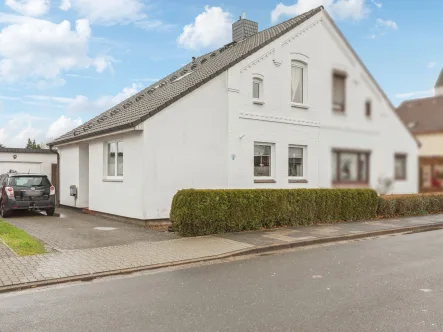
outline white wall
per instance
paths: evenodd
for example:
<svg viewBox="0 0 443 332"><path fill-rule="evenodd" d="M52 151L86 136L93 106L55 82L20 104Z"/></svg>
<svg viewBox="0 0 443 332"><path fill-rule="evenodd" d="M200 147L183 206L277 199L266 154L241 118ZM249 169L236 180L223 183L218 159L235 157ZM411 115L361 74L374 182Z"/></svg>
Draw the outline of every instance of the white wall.
<svg viewBox="0 0 443 332"><path fill-rule="evenodd" d="M48 176L51 181L52 171L52 164L57 164L57 156L55 153L51 154L33 153L10 153L2 152L0 155L0 168L2 172L6 172L12 169L25 172L31 169L31 173L34 169L35 170ZM14 155L18 157L14 160ZM25 166L27 165L32 165L29 167Z"/></svg>
<svg viewBox="0 0 443 332"><path fill-rule="evenodd" d="M380 175L394 176L394 153L408 153L408 180L395 183L395 192L417 192L417 144L369 77L352 52L346 45L330 23L327 17L323 14L317 15L289 33L268 45L260 51L239 63L228 71L229 81L229 155L233 154L237 155L236 161L230 161L229 174L229 187L268 187L272 188L291 187L332 187L332 148L342 148L372 151L370 163L370 186L376 189ZM277 169L274 184L262 184L254 183L253 172L253 141L275 143L277 155L275 160ZM291 80L291 60L302 60L308 63L308 109L290 107ZM288 184L287 167L287 144L308 145L308 184ZM334 69L347 72L346 89L346 114L337 114L332 111L332 75ZM256 73L264 76L264 105L256 105L252 103L252 78ZM365 103L368 99L372 104L372 118L365 117ZM300 120L312 122L310 126L300 124ZM244 114L256 119L244 119Z"/></svg>
<svg viewBox="0 0 443 332"><path fill-rule="evenodd" d="M143 184L145 219L155 219L168 218L172 199L178 190L188 188L225 188L227 184L227 111L228 107L227 102L226 74L222 74L152 117L144 123L144 144L143 153L144 173Z"/></svg>
<svg viewBox="0 0 443 332"><path fill-rule="evenodd" d="M92 210L131 218L144 219L143 193L149 188L149 184L143 181L143 175L144 171L143 162L143 137L141 132L137 131L119 135L115 135L92 140L89 144L89 209ZM104 163L105 159L104 152L105 144L110 141L122 141L124 145L124 171L123 180L119 182L110 182L105 180Z"/></svg>
<svg viewBox="0 0 443 332"><path fill-rule="evenodd" d="M75 197L70 196L70 186L75 185L78 189L79 185L79 144L74 144L58 147L60 158L60 166L59 170L60 174L60 186L59 190L60 196L60 204L63 205L75 207L78 207Z"/></svg>

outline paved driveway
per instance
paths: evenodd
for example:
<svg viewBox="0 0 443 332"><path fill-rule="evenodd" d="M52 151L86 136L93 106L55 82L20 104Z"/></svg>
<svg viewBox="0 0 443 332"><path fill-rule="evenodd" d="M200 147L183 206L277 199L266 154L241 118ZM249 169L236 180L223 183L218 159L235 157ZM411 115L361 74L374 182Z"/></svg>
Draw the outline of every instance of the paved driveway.
<svg viewBox="0 0 443 332"><path fill-rule="evenodd" d="M49 248L61 251L65 250L95 248L131 244L143 241L155 242L180 238L173 233L148 229L133 225L115 221L100 217L88 215L74 210L63 208L58 208L55 212L60 213L60 217L49 217L42 213L34 212L23 212L17 213L5 220L44 242Z"/></svg>

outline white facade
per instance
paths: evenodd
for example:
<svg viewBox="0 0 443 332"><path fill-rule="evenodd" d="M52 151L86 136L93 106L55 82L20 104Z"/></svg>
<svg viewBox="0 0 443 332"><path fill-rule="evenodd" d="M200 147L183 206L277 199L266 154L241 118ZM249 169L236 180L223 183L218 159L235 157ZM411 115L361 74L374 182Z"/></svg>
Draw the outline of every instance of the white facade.
<svg viewBox="0 0 443 332"><path fill-rule="evenodd" d="M416 141L397 117L388 101L326 15L321 12L204 85L166 108L132 131L60 146L62 193L69 192L69 185L78 185L79 193L76 203L95 211L140 219L159 219L168 218L172 199L177 190L188 188L290 188L377 187L380 177L394 178L395 154L406 155L406 179L395 181L392 193L417 193L417 163L418 147ZM363 175L365 167L359 166L359 178L367 177L367 181L337 182L332 179L338 168L332 164L334 150L340 150L348 158L355 158L346 151L352 151L368 157L368 174ZM106 178L106 150L109 142L123 142L123 177ZM271 164L269 177L254 177L254 146L258 143L271 146ZM332 80L334 71L346 74L346 112L334 112L332 105L333 95ZM291 103L291 66L303 65L303 103ZM288 150L289 146L303 149L303 175L295 178L288 175ZM72 198L62 194L61 204L74 206ZM261 92L259 97L253 93L253 81L260 83ZM367 117L365 106L369 100L371 113ZM81 146L88 145L89 157L85 155L86 148Z"/></svg>
<svg viewBox="0 0 443 332"><path fill-rule="evenodd" d="M0 152L0 174L6 173L12 170L19 172L28 173L41 173L47 175L50 180L52 176L52 164L57 164L57 155L54 153L40 153L18 152Z"/></svg>

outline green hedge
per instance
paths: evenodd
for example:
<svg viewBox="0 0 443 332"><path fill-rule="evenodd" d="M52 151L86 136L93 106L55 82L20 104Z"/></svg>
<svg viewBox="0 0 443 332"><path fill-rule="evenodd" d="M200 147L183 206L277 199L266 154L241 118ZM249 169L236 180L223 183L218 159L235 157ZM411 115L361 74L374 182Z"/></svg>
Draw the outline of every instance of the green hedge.
<svg viewBox="0 0 443 332"><path fill-rule="evenodd" d="M379 217L388 218L406 216L414 216L438 213L443 213L443 194L415 194L413 195L391 195L381 196L379 199L379 204L377 213Z"/></svg>
<svg viewBox="0 0 443 332"><path fill-rule="evenodd" d="M200 190L189 189L179 191L174 197L172 204L170 217L172 221L174 230L183 236L193 236L269 228L277 226L284 226L309 225L317 223L330 223L342 221L349 221L375 218L378 205L378 197L375 191L367 189L256 189L234 190Z"/></svg>

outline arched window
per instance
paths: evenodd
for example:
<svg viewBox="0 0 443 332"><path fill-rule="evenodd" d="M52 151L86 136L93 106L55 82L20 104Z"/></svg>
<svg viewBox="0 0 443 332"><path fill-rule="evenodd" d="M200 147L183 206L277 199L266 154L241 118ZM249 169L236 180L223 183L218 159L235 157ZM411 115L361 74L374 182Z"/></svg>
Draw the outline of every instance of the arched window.
<svg viewBox="0 0 443 332"><path fill-rule="evenodd" d="M264 104L264 81L262 76L260 75L255 75L253 76L252 89L252 93L253 103L258 104Z"/></svg>
<svg viewBox="0 0 443 332"><path fill-rule="evenodd" d="M307 105L308 101L307 86L307 67L306 63L299 61L293 60L291 63L291 102L293 106L302 106Z"/></svg>

